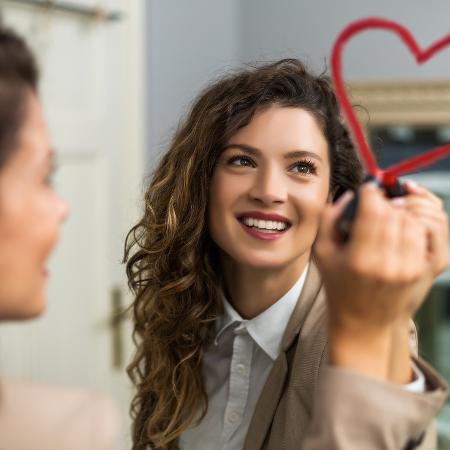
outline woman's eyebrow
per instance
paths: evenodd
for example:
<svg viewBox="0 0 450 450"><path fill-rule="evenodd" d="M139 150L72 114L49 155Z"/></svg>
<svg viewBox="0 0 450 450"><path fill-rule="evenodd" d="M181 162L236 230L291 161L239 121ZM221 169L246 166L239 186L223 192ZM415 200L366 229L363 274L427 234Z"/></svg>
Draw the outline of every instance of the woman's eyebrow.
<svg viewBox="0 0 450 450"><path fill-rule="evenodd" d="M307 150L294 150L287 153L282 157L285 159L292 159L304 157L309 157L317 159L318 161L323 162L321 156L315 152ZM254 147L244 144L235 143L231 143L226 145L223 150L230 148L238 148L254 156L260 156L262 152L258 149Z"/></svg>

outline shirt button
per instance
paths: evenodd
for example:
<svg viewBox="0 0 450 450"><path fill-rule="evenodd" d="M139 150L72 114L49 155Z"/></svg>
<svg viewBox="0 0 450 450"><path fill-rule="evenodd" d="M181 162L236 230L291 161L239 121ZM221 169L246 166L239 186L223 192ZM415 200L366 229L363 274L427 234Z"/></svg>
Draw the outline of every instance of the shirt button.
<svg viewBox="0 0 450 450"><path fill-rule="evenodd" d="M235 412L233 412L228 415L228 421L231 423L235 423L238 419L239 418L237 413Z"/></svg>
<svg viewBox="0 0 450 450"><path fill-rule="evenodd" d="M245 366L242 364L238 364L236 367L236 372L240 375L244 375L245 373Z"/></svg>

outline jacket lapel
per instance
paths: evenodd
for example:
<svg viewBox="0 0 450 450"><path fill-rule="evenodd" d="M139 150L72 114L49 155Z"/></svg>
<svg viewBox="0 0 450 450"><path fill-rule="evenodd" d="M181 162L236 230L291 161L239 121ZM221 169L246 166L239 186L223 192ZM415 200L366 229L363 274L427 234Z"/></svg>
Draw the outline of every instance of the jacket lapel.
<svg viewBox="0 0 450 450"><path fill-rule="evenodd" d="M282 352L275 362L270 373L259 398L251 421L249 427L244 444L243 450L257 450L261 449L273 418L274 413L284 386L288 367L287 362L286 355Z"/></svg>
<svg viewBox="0 0 450 450"><path fill-rule="evenodd" d="M322 283L320 273L313 260L310 260L307 277L305 281L305 284L287 327L282 340L281 348L282 352L286 352L300 333L310 312L314 305L317 297L322 287Z"/></svg>
<svg viewBox="0 0 450 450"><path fill-rule="evenodd" d="M281 352L274 364L259 398L251 421L249 427L244 445L243 450L258 450L262 448L271 424L282 393L285 388L286 379L288 371L288 359L287 352L298 336L320 290L321 284L319 271L314 263L310 261L308 272L303 289L300 295L287 327L281 343Z"/></svg>

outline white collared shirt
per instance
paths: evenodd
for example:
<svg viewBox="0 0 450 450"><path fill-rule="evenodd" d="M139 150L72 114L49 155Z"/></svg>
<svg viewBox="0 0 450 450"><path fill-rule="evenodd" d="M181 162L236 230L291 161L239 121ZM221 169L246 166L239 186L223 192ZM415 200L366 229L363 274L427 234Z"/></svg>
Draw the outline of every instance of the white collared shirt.
<svg viewBox="0 0 450 450"><path fill-rule="evenodd" d="M223 295L224 314L217 322L215 341L204 355L203 375L209 401L208 412L199 425L184 432L180 438L180 450L242 450L250 422L258 399L272 367L279 354L283 335L304 285L308 265L292 288L276 302L262 313L250 320L243 319ZM409 390L424 391L424 376L419 372L418 380L403 387Z"/></svg>

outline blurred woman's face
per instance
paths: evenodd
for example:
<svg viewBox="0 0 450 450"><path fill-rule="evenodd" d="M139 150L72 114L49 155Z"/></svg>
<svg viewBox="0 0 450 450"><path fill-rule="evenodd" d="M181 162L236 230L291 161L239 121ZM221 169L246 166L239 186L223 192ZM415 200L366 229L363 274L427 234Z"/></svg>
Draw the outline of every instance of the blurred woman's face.
<svg viewBox="0 0 450 450"><path fill-rule="evenodd" d="M46 296L45 292L48 276L46 265L47 260L58 240L60 227L68 213L67 205L54 191L51 184L53 165L53 154L45 121L40 103L37 97L30 93L28 98L25 116L18 133L17 145L4 166L0 171L0 319L16 319L33 317L40 314L46 306Z"/></svg>
<svg viewBox="0 0 450 450"><path fill-rule="evenodd" d="M209 203L209 228L212 238L222 250L222 256L228 261L255 268L280 268L297 264L302 268L307 261L318 230L320 215L329 197L330 167L327 142L314 116L302 108L273 106L256 114L248 125L240 129L229 141L219 159L213 174Z"/></svg>

